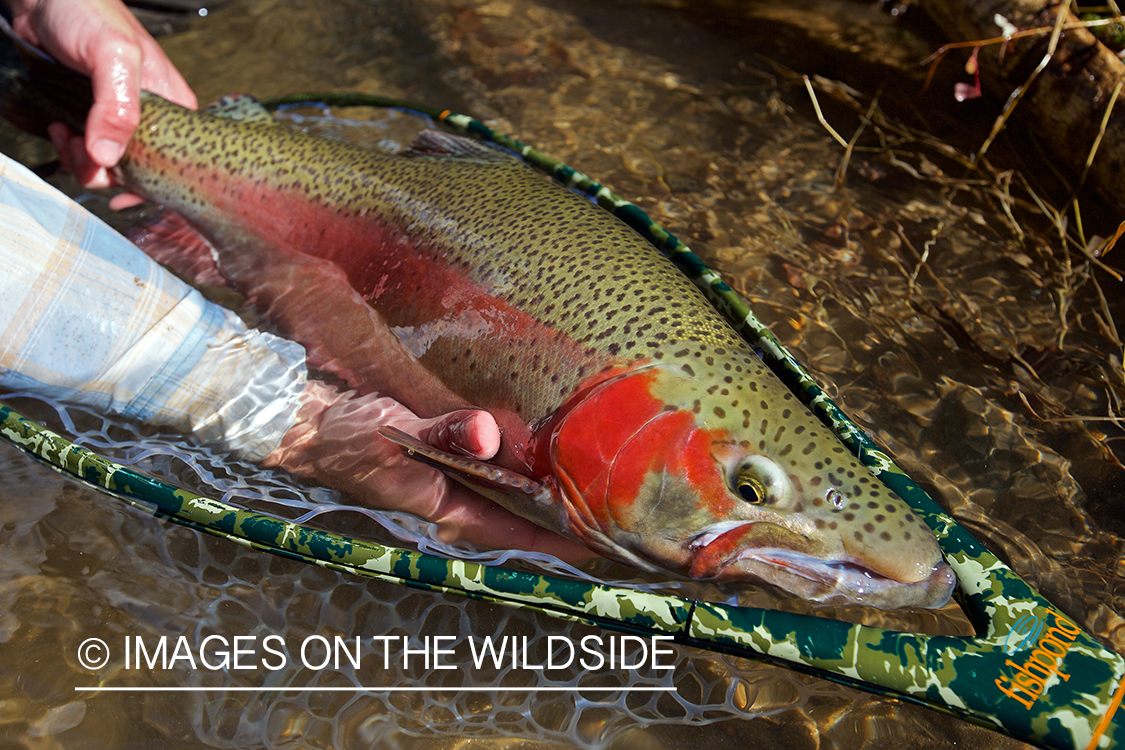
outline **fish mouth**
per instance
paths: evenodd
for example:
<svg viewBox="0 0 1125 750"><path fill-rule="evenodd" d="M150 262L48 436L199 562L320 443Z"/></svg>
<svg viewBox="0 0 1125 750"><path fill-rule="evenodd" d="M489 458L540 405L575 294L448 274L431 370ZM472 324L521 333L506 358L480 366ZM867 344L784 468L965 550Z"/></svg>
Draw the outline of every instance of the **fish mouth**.
<svg viewBox="0 0 1125 750"><path fill-rule="evenodd" d="M884 609L919 608L940 608L947 603L956 585L956 577L951 567L942 559L935 563L929 576L921 580L906 581L885 575L869 567L861 560L849 556L828 560L787 548L739 544L750 530L761 522L731 522L713 526L695 537L688 546L693 554L691 577L730 581L753 577L775 585L808 600L828 604L857 604Z"/></svg>

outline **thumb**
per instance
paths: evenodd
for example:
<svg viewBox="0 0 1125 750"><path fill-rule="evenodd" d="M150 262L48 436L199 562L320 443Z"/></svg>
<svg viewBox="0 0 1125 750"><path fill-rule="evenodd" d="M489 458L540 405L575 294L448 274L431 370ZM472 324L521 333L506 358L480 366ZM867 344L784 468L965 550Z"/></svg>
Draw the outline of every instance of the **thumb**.
<svg viewBox="0 0 1125 750"><path fill-rule="evenodd" d="M419 439L440 450L450 453L485 460L494 457L500 446L500 432L495 420L489 412L480 410L461 410L423 421L416 433Z"/></svg>

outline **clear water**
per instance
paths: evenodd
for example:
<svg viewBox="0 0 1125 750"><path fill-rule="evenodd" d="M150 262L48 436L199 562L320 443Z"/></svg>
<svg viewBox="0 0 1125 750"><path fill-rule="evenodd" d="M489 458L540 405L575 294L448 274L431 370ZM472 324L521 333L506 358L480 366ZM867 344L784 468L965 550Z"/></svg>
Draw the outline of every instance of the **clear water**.
<svg viewBox="0 0 1125 750"><path fill-rule="evenodd" d="M787 71L847 80L862 114L878 90L881 110L911 122L922 111L930 131L967 150L989 111L955 109L950 81L941 79L922 97L916 63L932 48L876 9L859 3L771 4L552 1L426 2L243 0L213 12L162 42L204 101L234 89L265 96L304 90L358 90L407 97L471 114L595 176L646 209L724 273L846 409L955 515L1068 615L1123 653L1122 471L1122 349L1111 321L1123 321L1120 284L1059 238L1048 221L1017 203L1012 224L988 179L878 121L867 127L839 188L835 176L844 151L815 119L803 83ZM74 692L92 678L77 662L78 645L93 636L117 645L127 636L283 635L292 644L308 635L527 636L534 647L556 634L579 638L597 631L492 606L365 582L253 552L162 523L60 478L4 446L0 451L0 742L2 747L579 747L948 748L1019 744L937 713L764 665L677 648L670 695L423 693L214 694ZM18 405L85 438L90 445L190 485L307 515L334 503L330 494L184 447L179 439L73 412L68 427L52 406L23 400ZM564 670L542 678L506 668L475 670L460 653L454 671L364 661L363 668L229 672L138 670L102 673L109 684L142 686L365 685L592 685L647 677L624 670ZM925 615L840 612L840 616L925 630L958 631L956 611ZM860 118L822 86L817 92L831 123L849 139ZM320 514L328 526L386 534L367 514ZM1086 231L1104 233L1121 218L1089 212ZM338 111L330 129L371 115ZM607 569L587 572L616 579L629 574ZM1008 153L1023 148L1014 129Z"/></svg>

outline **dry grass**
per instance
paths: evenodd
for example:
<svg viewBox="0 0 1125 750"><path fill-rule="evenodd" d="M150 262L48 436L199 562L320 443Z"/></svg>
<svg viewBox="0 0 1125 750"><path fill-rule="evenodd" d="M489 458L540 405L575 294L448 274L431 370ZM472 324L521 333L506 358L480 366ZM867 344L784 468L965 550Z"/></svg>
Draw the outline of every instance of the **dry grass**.
<svg viewBox="0 0 1125 750"><path fill-rule="evenodd" d="M1050 409L1053 414L1039 413L1022 391L1017 394L1032 415L1046 423L1071 423L1104 446L1108 457L1121 468L1125 466L1109 445L1112 439L1102 429L1111 426L1125 431L1125 348L1110 299L1103 287L1106 277L1121 283L1124 274L1105 260L1125 231L1124 221L1111 237L1085 236L1079 195L1090 165L1096 159L1101 137L1092 143L1082 178L1061 208L1052 205L1017 171L998 168L987 159L987 150L1019 102L1018 94L1010 98L984 144L973 154L965 153L927 132L906 125L880 110L878 94L865 103L858 92L842 83L816 76L802 76L771 62L780 76L805 86L820 123L844 150L836 171L836 189L844 185L849 165L856 152L876 153L913 178L931 184L951 198L959 194L971 194L990 202L1016 238L1045 247L1058 283L1054 293L1057 314L1055 344L1060 351L1082 347L1070 341L1077 328L1093 328L1116 349L1116 361L1105 362L1102 368L1105 393L1103 414L1066 415L1066 408ZM920 249L912 243L900 223L895 229L899 239L916 260L913 268L898 259L891 259L906 279L912 297L920 276L926 272L929 253L943 227L940 222ZM850 139L843 137L824 116L818 97L827 97L853 110L861 120ZM1079 24L1058 23L1053 27L1019 32L1019 36L1052 33L1052 45L1036 71L1044 68L1060 32L1079 25L1085 27L1103 23L1086 21ZM946 45L931 58L935 65L952 48L1002 43L1017 35L988 40ZM960 177L934 166L934 159L944 159L963 168ZM1013 358L1048 392L1032 364L1013 354ZM946 295L955 296L937 275L930 273L927 278ZM1099 130L1102 134L1122 86L1118 85ZM874 133L879 145L859 145L861 134ZM1030 85L1037 71L1027 79Z"/></svg>

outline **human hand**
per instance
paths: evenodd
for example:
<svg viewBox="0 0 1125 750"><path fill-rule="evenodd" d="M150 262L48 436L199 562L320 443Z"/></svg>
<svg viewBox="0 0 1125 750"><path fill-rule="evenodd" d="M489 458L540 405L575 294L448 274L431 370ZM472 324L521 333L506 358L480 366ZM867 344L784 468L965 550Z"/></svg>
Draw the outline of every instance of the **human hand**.
<svg viewBox="0 0 1125 750"><path fill-rule="evenodd" d="M141 88L189 108L196 108L197 100L191 89L155 41L120 0L7 0L12 12L12 26L17 36L49 53L65 65L91 77L95 102L87 118L85 136L77 136L63 123L51 124L49 131L63 167L74 173L81 183L89 187L105 187L112 184L108 169L117 164L139 121Z"/></svg>
<svg viewBox="0 0 1125 750"><path fill-rule="evenodd" d="M379 435L377 427L394 426L443 451L487 461L500 446L500 434L492 415L485 411L462 410L430 419L421 419L394 400L374 394L363 396L340 392L315 380L308 382L296 425L287 432L280 447L264 460L266 466L279 466L298 476L312 479L340 490L369 505L383 509L408 511L437 524L439 537L448 542L460 539L489 548L520 549L547 553L574 563L596 556L589 549L518 516L449 479L441 473L404 455L399 446Z"/></svg>

